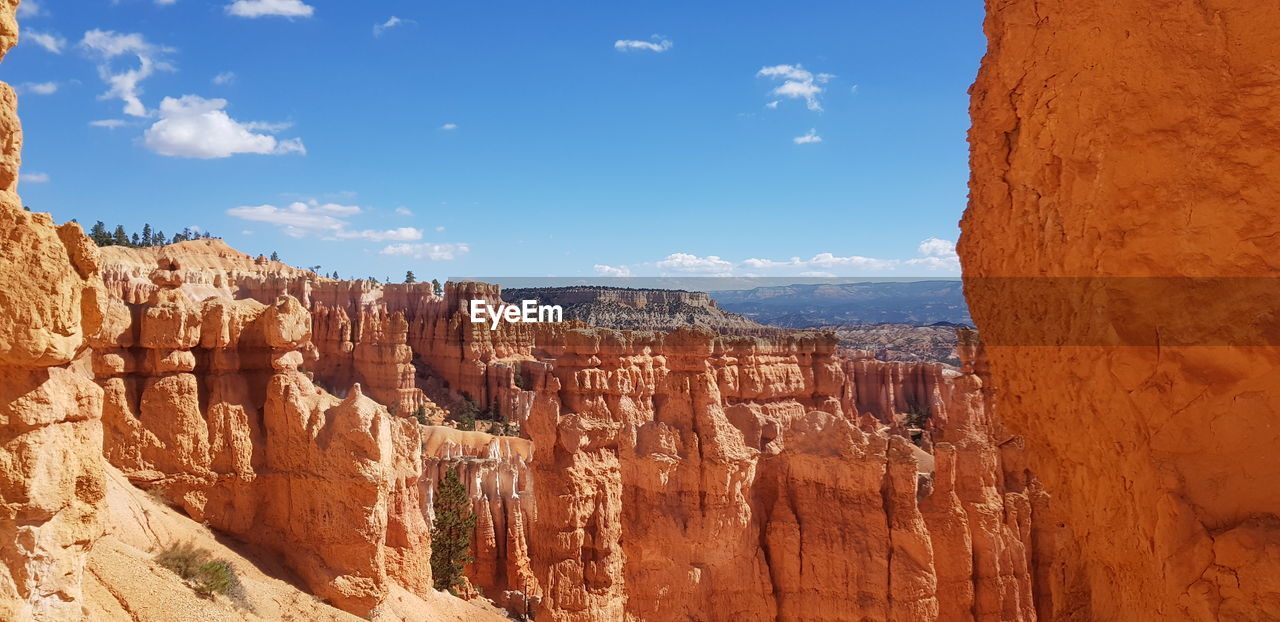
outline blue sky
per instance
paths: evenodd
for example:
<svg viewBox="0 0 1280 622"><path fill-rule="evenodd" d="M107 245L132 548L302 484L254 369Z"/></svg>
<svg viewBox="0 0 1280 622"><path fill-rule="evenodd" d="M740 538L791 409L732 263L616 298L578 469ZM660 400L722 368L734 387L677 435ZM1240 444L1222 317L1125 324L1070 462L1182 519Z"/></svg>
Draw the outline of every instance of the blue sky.
<svg viewBox="0 0 1280 622"><path fill-rule="evenodd" d="M537 276L630 275L957 275L952 246L967 195L967 94L984 47L979 0L776 2L594 2L231 0L25 0L20 10L23 39L0 66L0 77L18 87L25 138L22 196L33 209L88 224L99 220L137 230L146 222L169 233L196 225L250 254L279 252L284 261L350 277L485 275Z"/></svg>

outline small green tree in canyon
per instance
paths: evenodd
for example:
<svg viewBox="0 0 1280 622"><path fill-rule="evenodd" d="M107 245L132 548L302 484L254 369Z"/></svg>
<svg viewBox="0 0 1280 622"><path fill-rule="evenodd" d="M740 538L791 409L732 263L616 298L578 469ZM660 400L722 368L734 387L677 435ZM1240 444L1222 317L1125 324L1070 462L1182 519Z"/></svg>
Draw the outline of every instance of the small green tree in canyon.
<svg viewBox="0 0 1280 622"><path fill-rule="evenodd" d="M452 591L463 583L463 565L474 560L470 554L471 541L476 521L466 489L461 482L456 469L449 469L439 486L433 503L434 520L431 532L431 564L435 589Z"/></svg>

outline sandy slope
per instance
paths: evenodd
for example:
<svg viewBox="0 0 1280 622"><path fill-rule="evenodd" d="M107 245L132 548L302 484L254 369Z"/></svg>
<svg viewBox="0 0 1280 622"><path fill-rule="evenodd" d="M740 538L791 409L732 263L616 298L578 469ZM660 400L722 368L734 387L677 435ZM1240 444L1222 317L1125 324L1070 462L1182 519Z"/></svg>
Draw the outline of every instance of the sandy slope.
<svg viewBox="0 0 1280 622"><path fill-rule="evenodd" d="M297 621L301 622L356 621L361 619L332 607L299 588L288 570L277 559L213 532L134 487L115 468L107 467L107 507L108 535L95 544L84 576L88 619L105 622L136 622ZM221 595L209 600L196 595L178 576L153 562L153 555L170 543L189 541L232 563L244 587L244 603L238 603ZM397 620L458 622L506 620L491 609L477 606L444 593L435 593L427 600L397 588L375 620Z"/></svg>

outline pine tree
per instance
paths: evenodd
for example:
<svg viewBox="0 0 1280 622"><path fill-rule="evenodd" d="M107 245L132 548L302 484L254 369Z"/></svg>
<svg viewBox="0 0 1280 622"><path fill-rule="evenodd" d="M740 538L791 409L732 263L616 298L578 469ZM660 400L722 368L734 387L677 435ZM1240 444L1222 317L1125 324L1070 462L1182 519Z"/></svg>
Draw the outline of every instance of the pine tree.
<svg viewBox="0 0 1280 622"><path fill-rule="evenodd" d="M163 246L167 244L167 239L163 231L158 231L155 235L152 246Z"/></svg>
<svg viewBox="0 0 1280 622"><path fill-rule="evenodd" d="M131 241L130 245L135 248L141 246L139 235L136 231L131 237Z"/></svg>
<svg viewBox="0 0 1280 622"><path fill-rule="evenodd" d="M438 296L443 294L443 287L438 279L432 279L431 283L433 293Z"/></svg>
<svg viewBox="0 0 1280 622"><path fill-rule="evenodd" d="M406 275L403 283L409 284L416 283L416 277L413 271L406 271Z"/></svg>
<svg viewBox="0 0 1280 622"><path fill-rule="evenodd" d="M129 237L122 225L117 225L112 236L111 244L121 246L127 246L129 243Z"/></svg>
<svg viewBox="0 0 1280 622"><path fill-rule="evenodd" d="M270 257L270 260L278 262L280 260L277 252L273 251Z"/></svg>
<svg viewBox="0 0 1280 622"><path fill-rule="evenodd" d="M97 221L90 230L90 236L96 245L100 246L104 246L108 244L109 236L107 232L103 221Z"/></svg>
<svg viewBox="0 0 1280 622"><path fill-rule="evenodd" d="M153 242L153 231L150 224L147 223L143 226L140 239L143 246L152 246Z"/></svg>
<svg viewBox="0 0 1280 622"><path fill-rule="evenodd" d="M463 565L473 560L470 554L470 546L476 520L466 488L462 485L456 469L449 469L440 483L433 503L434 519L431 534L431 565L435 589L452 591L463 583Z"/></svg>

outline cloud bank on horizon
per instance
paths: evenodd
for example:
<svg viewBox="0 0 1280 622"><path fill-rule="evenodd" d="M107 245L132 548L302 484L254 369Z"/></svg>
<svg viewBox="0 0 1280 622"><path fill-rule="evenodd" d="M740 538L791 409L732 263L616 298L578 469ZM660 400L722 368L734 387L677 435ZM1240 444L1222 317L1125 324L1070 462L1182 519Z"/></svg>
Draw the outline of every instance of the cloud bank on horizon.
<svg viewBox="0 0 1280 622"><path fill-rule="evenodd" d="M838 256L829 252L818 253L807 259L792 257L786 260L750 258L739 261L726 260L716 255L700 256L688 253L673 253L660 260L633 265L618 265L596 264L593 269L596 275L606 277L698 276L719 277L763 277L767 276L834 277L898 274L909 277L922 272L940 275L959 274L960 265L954 242L938 238L929 238L918 244L916 257L905 259L884 259L859 256Z"/></svg>

